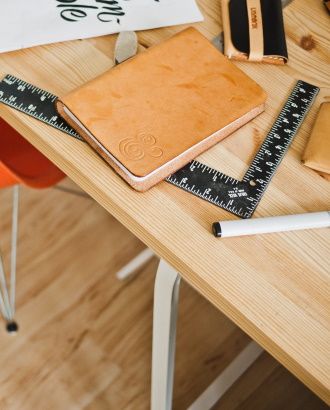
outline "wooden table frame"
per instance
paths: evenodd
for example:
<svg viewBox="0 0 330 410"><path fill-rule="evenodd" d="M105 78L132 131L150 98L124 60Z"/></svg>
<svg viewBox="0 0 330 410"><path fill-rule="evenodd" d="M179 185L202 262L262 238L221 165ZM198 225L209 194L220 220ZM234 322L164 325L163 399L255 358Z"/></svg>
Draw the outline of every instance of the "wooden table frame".
<svg viewBox="0 0 330 410"><path fill-rule="evenodd" d="M217 220L234 218L230 214L164 182L144 194L134 192L85 144L75 140L50 127L1 104L0 115L49 158L98 202L179 273L181 277L205 297L324 400L330 404L329 365L329 259L325 257L329 250L329 230L306 231L302 232L265 235L261 237L216 239L210 233L211 222ZM319 174L301 165L300 158L311 130L319 104L330 96L329 65L329 18L321 2L306 0L295 0L284 11L289 57L288 65L281 67L249 63L235 63L261 85L268 92L268 99L264 113L198 159L234 177L239 177L259 146L296 80L301 79L321 87L320 94L300 130L256 211L255 217L326 210L329 206L330 184ZM10 73L61 96L113 66L112 53L115 35L101 38L50 45L0 55L0 76ZM206 21L196 25L210 40L221 31L221 18L220 1L198 0ZM173 27L138 33L140 46L150 46L183 28Z"/></svg>

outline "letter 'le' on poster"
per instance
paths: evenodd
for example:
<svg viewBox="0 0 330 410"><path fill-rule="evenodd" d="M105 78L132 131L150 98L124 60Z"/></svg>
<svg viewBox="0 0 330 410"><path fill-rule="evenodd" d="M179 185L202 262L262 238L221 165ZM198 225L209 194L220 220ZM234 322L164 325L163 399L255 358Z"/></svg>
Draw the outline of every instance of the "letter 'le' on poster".
<svg viewBox="0 0 330 410"><path fill-rule="evenodd" d="M134 31L196 22L204 19L196 4L195 0L182 0L178 1L168 0L41 0L29 1L25 0L1 1L0 26L0 53L38 45L99 36L124 31Z"/></svg>

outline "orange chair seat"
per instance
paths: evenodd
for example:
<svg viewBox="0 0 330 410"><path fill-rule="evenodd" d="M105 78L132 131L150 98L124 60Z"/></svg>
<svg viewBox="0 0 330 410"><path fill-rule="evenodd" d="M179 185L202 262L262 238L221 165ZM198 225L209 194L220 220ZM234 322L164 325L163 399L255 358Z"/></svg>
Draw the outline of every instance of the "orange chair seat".
<svg viewBox="0 0 330 410"><path fill-rule="evenodd" d="M21 135L2 119L0 117L0 188L10 186L19 183L26 185L33 188L45 188L54 185L65 177L65 174L21 136Z"/></svg>

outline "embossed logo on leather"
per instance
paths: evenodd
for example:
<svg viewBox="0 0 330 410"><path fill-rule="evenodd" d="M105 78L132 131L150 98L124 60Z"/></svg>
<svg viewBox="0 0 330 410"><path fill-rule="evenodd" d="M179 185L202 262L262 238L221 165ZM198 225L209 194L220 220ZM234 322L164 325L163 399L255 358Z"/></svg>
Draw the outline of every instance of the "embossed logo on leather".
<svg viewBox="0 0 330 410"><path fill-rule="evenodd" d="M142 159L145 157L150 157L157 158L163 156L163 150L156 145L157 141L155 137L151 134L147 132L141 132L134 138L126 138L120 141L119 145L119 149L122 155L128 159L137 161Z"/></svg>
<svg viewBox="0 0 330 410"><path fill-rule="evenodd" d="M257 11L255 7L253 7L250 9L251 15L251 24L253 29L257 29L258 27L258 22Z"/></svg>

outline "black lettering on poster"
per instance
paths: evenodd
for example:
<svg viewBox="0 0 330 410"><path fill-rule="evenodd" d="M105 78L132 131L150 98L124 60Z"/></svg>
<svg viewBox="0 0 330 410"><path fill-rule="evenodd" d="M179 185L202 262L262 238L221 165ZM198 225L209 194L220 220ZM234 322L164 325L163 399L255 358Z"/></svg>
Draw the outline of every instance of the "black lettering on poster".
<svg viewBox="0 0 330 410"><path fill-rule="evenodd" d="M56 0L57 4L57 8L59 8L61 18L69 22L76 22L86 17L94 11L98 20L101 22L109 22L116 21L117 24L120 24L120 19L125 16L126 12L125 13L124 3L131 0L92 0L88 2L91 4L84 4L84 0ZM155 0L153 1L159 2L159 0Z"/></svg>

